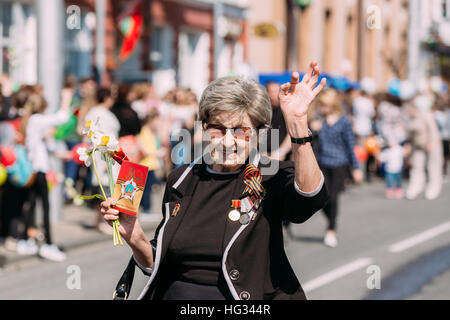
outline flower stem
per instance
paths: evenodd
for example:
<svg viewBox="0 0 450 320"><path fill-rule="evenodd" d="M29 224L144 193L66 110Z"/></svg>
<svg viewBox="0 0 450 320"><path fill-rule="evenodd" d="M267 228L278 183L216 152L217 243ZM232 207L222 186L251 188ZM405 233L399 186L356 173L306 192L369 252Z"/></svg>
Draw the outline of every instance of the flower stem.
<svg viewBox="0 0 450 320"><path fill-rule="evenodd" d="M96 166L95 156L95 152L97 147L94 147L93 151L92 152L92 160L94 171L95 174L101 190L102 194L106 200L107 197L100 180Z"/></svg>
<svg viewBox="0 0 450 320"><path fill-rule="evenodd" d="M105 153L105 157L107 165L107 170L109 179L110 191L110 195L112 198L115 184L114 181L112 170L112 159L110 155ZM117 220L113 221L113 235L114 245L123 245L123 243L120 234L119 229L120 223L118 218Z"/></svg>
<svg viewBox="0 0 450 320"><path fill-rule="evenodd" d="M113 238L114 244L115 246L119 245L123 245L118 228L120 224L118 220L118 219L114 221L113 222ZM95 152L97 148L95 146L92 152L92 160L94 171L95 174L101 190L102 194L105 199L107 198L98 174L95 158ZM112 176L112 168L111 161L109 155L106 156L107 162L108 173L110 188L110 193L112 196L113 188L114 184Z"/></svg>

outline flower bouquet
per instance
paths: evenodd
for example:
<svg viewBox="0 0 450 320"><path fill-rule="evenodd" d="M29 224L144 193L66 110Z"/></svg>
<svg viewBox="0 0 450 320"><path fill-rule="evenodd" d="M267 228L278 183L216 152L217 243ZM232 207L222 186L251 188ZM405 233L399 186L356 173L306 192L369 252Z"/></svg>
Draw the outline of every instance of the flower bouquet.
<svg viewBox="0 0 450 320"><path fill-rule="evenodd" d="M83 162L88 167L92 164L94 173L98 182L102 194L97 194L90 196L81 196L80 198L85 200L88 199L98 198L105 201L107 197L100 179L94 154L96 151L101 153L101 159L106 162L109 186L109 197L112 197L115 184L113 176L113 160L120 164L125 160L129 160L118 144L118 140L114 138L114 137L103 132L99 126L99 118L98 118L93 124L92 120L86 122L83 134L87 136L90 143L89 147L81 147L77 149L78 159ZM123 244L119 231L120 223L118 219L113 222L113 238L115 246Z"/></svg>

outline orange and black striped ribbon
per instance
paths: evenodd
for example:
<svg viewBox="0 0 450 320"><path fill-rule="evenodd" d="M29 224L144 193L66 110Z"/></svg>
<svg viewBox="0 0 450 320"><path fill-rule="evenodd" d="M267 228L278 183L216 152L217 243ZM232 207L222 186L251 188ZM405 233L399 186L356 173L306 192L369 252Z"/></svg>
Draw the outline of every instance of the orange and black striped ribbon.
<svg viewBox="0 0 450 320"><path fill-rule="evenodd" d="M246 189L245 187L244 194L250 193L258 198L261 198L263 193L264 189L261 183L262 182L262 178L261 174L259 170L256 166L252 164L248 164L244 172L244 182L246 185Z"/></svg>

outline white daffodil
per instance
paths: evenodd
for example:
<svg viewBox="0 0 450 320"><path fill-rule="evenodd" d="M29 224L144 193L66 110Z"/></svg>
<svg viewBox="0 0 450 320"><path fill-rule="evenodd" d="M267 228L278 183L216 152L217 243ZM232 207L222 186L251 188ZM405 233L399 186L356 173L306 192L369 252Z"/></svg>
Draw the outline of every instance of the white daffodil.
<svg viewBox="0 0 450 320"><path fill-rule="evenodd" d="M99 118L98 116L94 123L92 120L90 120L85 123L85 127L83 128L82 133L83 135L87 135L88 138L91 139L95 133L99 131Z"/></svg>
<svg viewBox="0 0 450 320"><path fill-rule="evenodd" d="M117 150L118 146L118 141L115 137L101 133L95 133L92 137L92 141L97 150L101 151L102 153L107 152L113 152Z"/></svg>
<svg viewBox="0 0 450 320"><path fill-rule="evenodd" d="M91 165L92 161L91 155L92 151L86 148L82 147L77 149L77 152L79 156L80 161L83 161L86 166L88 167Z"/></svg>

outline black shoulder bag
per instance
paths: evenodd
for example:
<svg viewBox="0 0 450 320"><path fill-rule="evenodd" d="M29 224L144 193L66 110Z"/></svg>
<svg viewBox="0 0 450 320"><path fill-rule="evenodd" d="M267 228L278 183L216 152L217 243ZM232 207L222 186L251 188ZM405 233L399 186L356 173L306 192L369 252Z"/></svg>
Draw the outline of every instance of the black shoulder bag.
<svg viewBox="0 0 450 320"><path fill-rule="evenodd" d="M134 277L135 271L136 263L133 256L132 256L128 264L119 281L116 286L116 288L113 294L113 300L127 300L131 289ZM152 248L154 258L156 254L156 241L151 240L150 243Z"/></svg>

